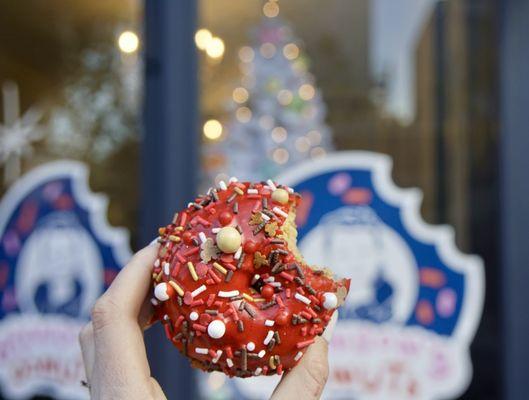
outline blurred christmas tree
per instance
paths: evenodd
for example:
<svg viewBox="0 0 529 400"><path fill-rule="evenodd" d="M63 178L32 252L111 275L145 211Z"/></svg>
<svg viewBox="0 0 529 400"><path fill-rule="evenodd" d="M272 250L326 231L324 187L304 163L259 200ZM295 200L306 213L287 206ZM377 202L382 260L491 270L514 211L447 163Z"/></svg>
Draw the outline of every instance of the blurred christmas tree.
<svg viewBox="0 0 529 400"><path fill-rule="evenodd" d="M273 177L286 167L293 165L304 159L322 157L332 148L331 133L324 121L326 112L321 95L315 85L314 76L309 73L309 60L303 52L301 42L294 37L291 28L276 16L276 12L268 13L265 7L265 17L254 33L254 45L240 48L239 54L242 77L240 86L234 89L229 108L230 116L229 120L224 126L215 120L208 121L204 126L204 135L208 140L203 147L206 181L210 183L214 180L224 179L228 176L236 176L240 179L251 180L260 180Z"/></svg>

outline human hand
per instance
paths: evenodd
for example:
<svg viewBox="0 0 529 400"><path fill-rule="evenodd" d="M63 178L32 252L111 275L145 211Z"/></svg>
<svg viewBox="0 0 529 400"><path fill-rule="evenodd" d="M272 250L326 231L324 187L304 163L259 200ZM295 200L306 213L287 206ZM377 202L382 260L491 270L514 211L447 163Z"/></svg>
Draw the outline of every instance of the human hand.
<svg viewBox="0 0 529 400"><path fill-rule="evenodd" d="M162 399L166 398L157 381L151 377L143 337L143 331L147 326L153 311L149 300L151 267L156 258L159 245L151 245L136 253L127 265L122 269L106 292L97 301L92 312L92 321L83 328L79 336L88 385L92 399ZM328 376L327 345L338 313L335 313L323 337L318 337L295 368L284 375L271 397L275 400L296 398L316 399L320 397Z"/></svg>

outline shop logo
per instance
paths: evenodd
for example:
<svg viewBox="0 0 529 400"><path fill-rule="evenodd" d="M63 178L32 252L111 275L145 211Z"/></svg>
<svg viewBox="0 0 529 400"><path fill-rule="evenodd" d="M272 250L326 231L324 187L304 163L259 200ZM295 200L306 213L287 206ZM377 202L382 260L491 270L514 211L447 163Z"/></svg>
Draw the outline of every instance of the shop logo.
<svg viewBox="0 0 529 400"><path fill-rule="evenodd" d="M57 161L34 169L11 187L0 203L0 383L3 394L11 398L25 398L40 394L64 398L87 398L87 391L79 385L84 373L77 337L79 330L88 319L92 305L109 284L130 255L127 231L109 227L106 220L107 201L104 197L91 193L88 186L88 170L83 164L70 161Z"/></svg>

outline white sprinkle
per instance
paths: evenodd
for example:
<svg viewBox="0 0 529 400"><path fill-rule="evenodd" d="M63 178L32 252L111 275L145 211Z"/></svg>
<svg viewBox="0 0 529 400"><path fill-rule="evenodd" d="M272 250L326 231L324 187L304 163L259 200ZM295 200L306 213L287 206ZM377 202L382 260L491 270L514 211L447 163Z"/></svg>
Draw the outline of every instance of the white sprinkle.
<svg viewBox="0 0 529 400"><path fill-rule="evenodd" d="M247 347L246 345L247 349L247 350L251 351L255 350L255 344L252 342L248 342Z"/></svg>
<svg viewBox="0 0 529 400"><path fill-rule="evenodd" d="M242 245L241 248L240 246L234 255L234 259L236 260L239 260L242 254Z"/></svg>
<svg viewBox="0 0 529 400"><path fill-rule="evenodd" d="M201 293L206 290L206 286L204 285L202 285L196 289L191 293L193 297L193 298L197 296Z"/></svg>
<svg viewBox="0 0 529 400"><path fill-rule="evenodd" d="M287 187L287 191L292 194L293 192L294 194L294 189L290 187Z"/></svg>
<svg viewBox="0 0 529 400"><path fill-rule="evenodd" d="M298 352L294 358L295 361L298 361L303 355L304 354L300 351L301 352Z"/></svg>
<svg viewBox="0 0 529 400"><path fill-rule="evenodd" d="M203 233L205 232L199 232L199 234L198 235L202 243L205 243L207 239L205 234Z"/></svg>
<svg viewBox="0 0 529 400"><path fill-rule="evenodd" d="M219 227L215 227L217 228L212 228L212 233L217 233L223 228Z"/></svg>
<svg viewBox="0 0 529 400"><path fill-rule="evenodd" d="M248 190L247 188L247 193L250 194L258 194L258 190L253 188L249 188Z"/></svg>
<svg viewBox="0 0 529 400"><path fill-rule="evenodd" d="M275 287L280 287L282 286L281 282L269 282L269 285Z"/></svg>
<svg viewBox="0 0 529 400"><path fill-rule="evenodd" d="M268 221L270 220L270 217L267 215L263 213L261 213L261 218L262 216L263 220Z"/></svg>
<svg viewBox="0 0 529 400"><path fill-rule="evenodd" d="M266 353L266 352L265 350L261 350L258 354L258 356L259 358L263 358Z"/></svg>
<svg viewBox="0 0 529 400"><path fill-rule="evenodd" d="M265 279L264 278L264 282L270 283L268 282L273 282L275 281L275 277L271 276L272 277L269 277Z"/></svg>
<svg viewBox="0 0 529 400"><path fill-rule="evenodd" d="M262 370L262 368L261 367L257 367L255 371L255 376L259 376L261 374Z"/></svg>
<svg viewBox="0 0 529 400"><path fill-rule="evenodd" d="M221 182L220 180L218 184L220 188L220 189L224 191L227 190L227 187L225 182L221 180Z"/></svg>
<svg viewBox="0 0 529 400"><path fill-rule="evenodd" d="M226 362L229 368L233 367L234 364L233 363L231 359L229 357L228 359L227 357Z"/></svg>
<svg viewBox="0 0 529 400"><path fill-rule="evenodd" d="M189 318L193 321L194 321L198 320L199 316L197 312L194 311L190 313Z"/></svg>
<svg viewBox="0 0 529 400"><path fill-rule="evenodd" d="M170 273L170 264L167 262L165 262L163 267L164 269L164 271L165 275L169 275Z"/></svg>
<svg viewBox="0 0 529 400"><path fill-rule="evenodd" d="M217 363L220 358L222 355L223 351L221 350L217 350L216 357L212 359L212 363Z"/></svg>
<svg viewBox="0 0 529 400"><path fill-rule="evenodd" d="M237 296L239 295L239 291L237 290L233 290L231 291L219 291L218 294L219 297L227 298Z"/></svg>
<svg viewBox="0 0 529 400"><path fill-rule="evenodd" d="M213 189L214 188L210 187L209 188L206 193L208 194L206 195L211 195Z"/></svg>
<svg viewBox="0 0 529 400"><path fill-rule="evenodd" d="M166 322L167 321L169 320L169 316L166 314L164 314L163 318Z"/></svg>
<svg viewBox="0 0 529 400"><path fill-rule="evenodd" d="M277 188L271 179L268 179L267 182L268 185L272 191L275 191Z"/></svg>
<svg viewBox="0 0 529 400"><path fill-rule="evenodd" d="M267 326L273 326L275 323L275 321L267 319L264 324Z"/></svg>
<svg viewBox="0 0 529 400"><path fill-rule="evenodd" d="M267 185L263 185L263 188L268 190L272 189Z"/></svg>
<svg viewBox="0 0 529 400"><path fill-rule="evenodd" d="M201 348L197 347L196 349L195 347L195 352L199 354L204 354L204 355L208 354L208 349L206 348Z"/></svg>
<svg viewBox="0 0 529 400"><path fill-rule="evenodd" d="M309 304L311 303L311 300L304 296L299 293L296 292L294 296L296 299L308 305Z"/></svg>
<svg viewBox="0 0 529 400"><path fill-rule="evenodd" d="M151 298L151 304L154 304L152 305L156 306L160 303L154 298Z"/></svg>
<svg viewBox="0 0 529 400"><path fill-rule="evenodd" d="M288 217L288 214L286 213L278 207L276 206L274 207L273 208L273 212L286 218Z"/></svg>
<svg viewBox="0 0 529 400"><path fill-rule="evenodd" d="M232 177L229 179L229 183L239 182L238 181L238 179L236 177Z"/></svg>
<svg viewBox="0 0 529 400"><path fill-rule="evenodd" d="M273 338L274 332L270 330L267 335L263 342L265 344L263 345L268 345L272 338Z"/></svg>
<svg viewBox="0 0 529 400"><path fill-rule="evenodd" d="M159 267L160 265L160 259L156 259L156 261L154 263L154 267Z"/></svg>
<svg viewBox="0 0 529 400"><path fill-rule="evenodd" d="M187 205L187 208L191 207L193 204L193 202L189 202Z"/></svg>

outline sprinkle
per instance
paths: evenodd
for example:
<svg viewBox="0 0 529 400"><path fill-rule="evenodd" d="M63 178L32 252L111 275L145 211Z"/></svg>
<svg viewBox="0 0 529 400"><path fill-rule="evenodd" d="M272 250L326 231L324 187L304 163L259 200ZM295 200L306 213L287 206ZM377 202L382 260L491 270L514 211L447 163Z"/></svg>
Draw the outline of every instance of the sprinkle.
<svg viewBox="0 0 529 400"><path fill-rule="evenodd" d="M229 180L229 183L234 183L238 182L238 179L236 177L232 176Z"/></svg>
<svg viewBox="0 0 529 400"><path fill-rule="evenodd" d="M199 234L198 235L202 243L205 243L207 239L205 234L203 233L205 232L199 232Z"/></svg>
<svg viewBox="0 0 529 400"><path fill-rule="evenodd" d="M276 343L275 339L271 339L267 347L267 348L270 352L274 347L276 344Z"/></svg>
<svg viewBox="0 0 529 400"><path fill-rule="evenodd" d="M225 182L221 180L221 182L220 180L218 184L220 188L220 189L224 191L227 190L227 187Z"/></svg>
<svg viewBox="0 0 529 400"><path fill-rule="evenodd" d="M254 298L247 294L248 293L243 293L242 295L244 299L248 300L246 301L254 302Z"/></svg>
<svg viewBox="0 0 529 400"><path fill-rule="evenodd" d="M229 368L232 368L234 364L233 365L233 361L229 358L228 359L227 357L226 362Z"/></svg>
<svg viewBox="0 0 529 400"><path fill-rule="evenodd" d="M207 331L206 327L200 324L196 323L195 323L193 324L192 325L193 329L196 329L194 330L199 331L205 333Z"/></svg>
<svg viewBox="0 0 529 400"><path fill-rule="evenodd" d="M263 358L266 353L266 352L265 350L261 350L258 354L258 356L259 358Z"/></svg>
<svg viewBox="0 0 529 400"><path fill-rule="evenodd" d="M280 276L281 276L286 279L290 281L292 281L295 279L290 274L285 271L281 271L283 272L280 272Z"/></svg>
<svg viewBox="0 0 529 400"><path fill-rule="evenodd" d="M309 304L311 303L311 300L304 296L298 293L295 293L294 297L298 300L308 305Z"/></svg>
<svg viewBox="0 0 529 400"><path fill-rule="evenodd" d="M212 228L212 233L216 233L215 234L219 232L222 228L220 227L215 227L217 228Z"/></svg>
<svg viewBox="0 0 529 400"><path fill-rule="evenodd" d="M301 352L298 352L294 358L294 359L296 362L300 360L303 355L303 352L299 351Z"/></svg>
<svg viewBox="0 0 529 400"><path fill-rule="evenodd" d="M239 208L238 202L235 202L233 205L233 212L234 214L238 214Z"/></svg>
<svg viewBox="0 0 529 400"><path fill-rule="evenodd" d="M264 326L273 326L275 323L275 321L267 319L264 324L266 325Z"/></svg>
<svg viewBox="0 0 529 400"><path fill-rule="evenodd" d="M276 190L277 188L271 179L268 179L266 182L272 191Z"/></svg>
<svg viewBox="0 0 529 400"><path fill-rule="evenodd" d="M269 343L272 339L274 335L274 331L270 330L269 330L266 337L263 342L264 345L268 345Z"/></svg>
<svg viewBox="0 0 529 400"><path fill-rule="evenodd" d="M216 295L212 293L210 294L209 295L206 303L208 307L212 307L211 306L215 300Z"/></svg>
<svg viewBox="0 0 529 400"><path fill-rule="evenodd" d="M241 269L242 265L244 261L245 257L246 254L244 252L241 257L238 261L237 265L237 269Z"/></svg>
<svg viewBox="0 0 529 400"><path fill-rule="evenodd" d="M154 266L155 268L160 266L160 259L157 258L155 262L154 261Z"/></svg>
<svg viewBox="0 0 529 400"><path fill-rule="evenodd" d="M170 264L167 262L165 262L163 266L164 271L165 275L169 275L170 273Z"/></svg>
<svg viewBox="0 0 529 400"><path fill-rule="evenodd" d="M220 283L221 281L221 280L215 272L211 269L210 270L209 268L208 273L216 283Z"/></svg>
<svg viewBox="0 0 529 400"><path fill-rule="evenodd" d="M223 266L216 262L214 262L213 265L213 267L223 274L226 275L227 271Z"/></svg>
<svg viewBox="0 0 529 400"><path fill-rule="evenodd" d="M234 273L231 269L227 274L225 278L225 282L229 282L232 278Z"/></svg>
<svg viewBox="0 0 529 400"><path fill-rule="evenodd" d="M309 339L309 340L298 342L296 345L297 348L300 349L308 346L314 343L316 341L313 339Z"/></svg>
<svg viewBox="0 0 529 400"><path fill-rule="evenodd" d="M250 351L256 350L255 349L255 344L252 342L248 342L247 346L245 347Z"/></svg>
<svg viewBox="0 0 529 400"><path fill-rule="evenodd" d="M234 191L239 195L244 195L244 192L238 187L234 187Z"/></svg>
<svg viewBox="0 0 529 400"><path fill-rule="evenodd" d="M288 218L288 214L279 208L280 207L275 206L273 209L273 212L286 218Z"/></svg>
<svg viewBox="0 0 529 400"><path fill-rule="evenodd" d="M240 246L236 252L234 256L235 261L236 260L239 260L242 254L242 246Z"/></svg>
<svg viewBox="0 0 529 400"><path fill-rule="evenodd" d="M208 349L206 348L201 348L197 347L196 349L195 347L195 352L198 354L202 354L207 355L208 353Z"/></svg>
<svg viewBox="0 0 529 400"><path fill-rule="evenodd" d="M278 331L275 331L274 334L274 338L278 345L282 344L281 343L281 341Z"/></svg>
<svg viewBox="0 0 529 400"><path fill-rule="evenodd" d="M151 298L150 302L155 306L156 306L160 303L154 298Z"/></svg>
<svg viewBox="0 0 529 400"><path fill-rule="evenodd" d="M175 242L177 243L181 241L181 238L177 236L173 235L169 235L168 238L170 241Z"/></svg>
<svg viewBox="0 0 529 400"><path fill-rule="evenodd" d="M197 281L199 279L194 266L192 262L188 262L187 265L187 266L192 277L194 281Z"/></svg>
<svg viewBox="0 0 529 400"><path fill-rule="evenodd" d="M199 247L195 247L191 248L182 253L183 256L186 257L187 257L199 252ZM197 240L194 238L193 238L193 239Z"/></svg>
<svg viewBox="0 0 529 400"><path fill-rule="evenodd" d="M222 356L223 352L222 350L217 350L216 355L212 360L212 363L217 363L221 356Z"/></svg>
<svg viewBox="0 0 529 400"><path fill-rule="evenodd" d="M235 193L231 195L230 195L226 201L228 203L230 203L236 198L237 194Z"/></svg>
<svg viewBox="0 0 529 400"><path fill-rule="evenodd" d="M244 310L249 314L252 319L254 319L256 314L252 307L246 303L244 303Z"/></svg>
<svg viewBox="0 0 529 400"><path fill-rule="evenodd" d="M237 319L237 328L239 332L243 332L244 330L244 326L243 321L239 319L238 321Z"/></svg>
<svg viewBox="0 0 529 400"><path fill-rule="evenodd" d="M256 375L254 376L258 376L262 373L262 369L261 367L257 367L254 373Z"/></svg>
<svg viewBox="0 0 529 400"><path fill-rule="evenodd" d="M247 193L250 194L258 194L258 190L253 188L249 188L248 190L247 188Z"/></svg>
<svg viewBox="0 0 529 400"><path fill-rule="evenodd" d="M197 296L201 293L206 290L206 286L204 285L202 285L196 289L192 292L192 296L195 297Z"/></svg>
<svg viewBox="0 0 529 400"><path fill-rule="evenodd" d="M243 347L241 351L241 367L243 371L247 370L247 351L245 347Z"/></svg>
<svg viewBox="0 0 529 400"><path fill-rule="evenodd" d="M261 213L261 217L262 217L264 221L269 221L270 219L270 217L264 213Z"/></svg>
<svg viewBox="0 0 529 400"><path fill-rule="evenodd" d="M260 275L259 274L255 274L252 279L251 281L251 285L253 285L260 279Z"/></svg>
<svg viewBox="0 0 529 400"><path fill-rule="evenodd" d="M237 290L234 290L230 291L220 291L218 292L218 296L224 298L228 298L233 297L239 295L239 291Z"/></svg>
<svg viewBox="0 0 529 400"><path fill-rule="evenodd" d="M193 311L192 311L189 316L189 318L193 321L194 321L198 320L199 316L197 312Z"/></svg>
<svg viewBox="0 0 529 400"><path fill-rule="evenodd" d="M211 192L211 194L212 196L216 203L217 202L219 201L219 199L216 189L213 189Z"/></svg>
<svg viewBox="0 0 529 400"><path fill-rule="evenodd" d="M169 285L173 287L179 296L184 296L184 291L177 283L173 281L168 281Z"/></svg>

